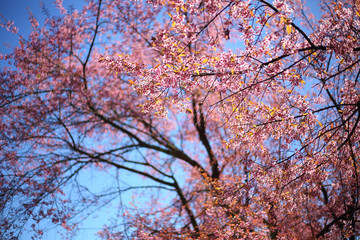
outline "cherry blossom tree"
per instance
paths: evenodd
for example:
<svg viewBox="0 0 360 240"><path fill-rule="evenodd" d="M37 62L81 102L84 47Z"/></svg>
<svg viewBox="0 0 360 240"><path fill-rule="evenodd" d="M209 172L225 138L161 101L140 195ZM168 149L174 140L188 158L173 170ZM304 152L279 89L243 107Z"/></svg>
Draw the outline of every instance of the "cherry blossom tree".
<svg viewBox="0 0 360 240"><path fill-rule="evenodd" d="M360 235L359 175L360 109L359 56L360 6L357 0L330 1L324 0L320 3L321 11L314 16L303 0L230 0L150 1L88 0L81 11L64 8L60 0L55 2L61 16L47 18L43 27L31 14L32 32L28 38L19 37L19 45L9 54L2 54L1 59L9 63L1 71L0 180L1 231L4 238L15 239L30 225L35 237L42 236L41 222L62 226L69 231L76 230L75 217L108 202L120 202L119 208L126 207L119 200L123 192L135 190L133 204L119 215L124 224L108 223L97 235L105 239L355 239ZM116 182L109 183L100 194L82 184L78 177L90 169L115 175ZM127 180L125 172L142 179L144 184L123 186L115 183ZM2 26L16 33L16 27L10 22L2 21Z"/></svg>

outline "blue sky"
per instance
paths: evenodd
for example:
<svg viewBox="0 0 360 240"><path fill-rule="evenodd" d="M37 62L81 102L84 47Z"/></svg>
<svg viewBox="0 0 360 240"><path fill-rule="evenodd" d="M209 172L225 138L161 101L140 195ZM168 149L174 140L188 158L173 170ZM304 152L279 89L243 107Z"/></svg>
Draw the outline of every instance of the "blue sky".
<svg viewBox="0 0 360 240"><path fill-rule="evenodd" d="M29 12L28 8L36 16L41 24L42 24L45 18L42 10L41 5L45 6L49 11L51 15L56 15L60 12L56 9L53 4L54 0L45 0L41 1L37 0L0 0L0 13L5 19L14 20L15 24L19 29L19 34L27 37L30 33ZM17 41L18 37L8 32L4 29L0 28L0 34L1 38L0 43L0 52L5 53L9 52L8 48L3 43L8 43L13 47L17 45ZM85 2L81 0L64 0L64 7L67 8L71 5L76 9L80 9Z"/></svg>
<svg viewBox="0 0 360 240"><path fill-rule="evenodd" d="M30 33L30 25L28 19L28 9L30 9L35 16L39 18L41 24L44 19L41 7L40 8L41 3L48 8L51 14L56 14L59 12L54 8L52 0L45 0L41 1L33 0L0 0L0 14L6 18L15 21L15 23L19 28L19 33L26 36ZM9 43L13 46L15 46L17 41L17 37L12 34L1 28L0 29L0 34L1 38L0 43L0 52L3 53L10 51L5 47L4 43ZM64 5L66 9L72 4L76 9L80 9L84 2L85 1L79 0L64 0ZM317 9L312 13L319 14L319 9L318 4L319 0L307 0L308 5L313 9Z"/></svg>
<svg viewBox="0 0 360 240"><path fill-rule="evenodd" d="M31 0L0 0L0 15L6 19L14 21L16 26L19 28L19 34L26 38L30 33L29 12L29 8L39 21L42 26L45 16L41 8L41 1ZM105 209L102 213L102 217L95 219L91 217L80 226L81 231L77 237L72 239L80 240L85 239L87 240L98 239L94 234L101 229L105 219L112 215L109 211L109 209ZM8 46L14 47L18 46L18 36L11 33L0 27L0 53L7 53L11 52L11 48L8 48ZM60 227L44 232L44 239L59 240L64 238L56 232L62 228ZM84 2L81 0L64 0L64 7L68 9L71 3L76 9L80 9ZM53 1L45 0L42 3L49 11L51 15L56 15L60 12L53 6ZM91 184L94 180L99 181L99 175L95 176L90 173L86 176L82 176L83 180ZM20 240L30 239L29 235L25 233ZM124 201L130 200L128 195ZM0 63L2 67L4 63Z"/></svg>

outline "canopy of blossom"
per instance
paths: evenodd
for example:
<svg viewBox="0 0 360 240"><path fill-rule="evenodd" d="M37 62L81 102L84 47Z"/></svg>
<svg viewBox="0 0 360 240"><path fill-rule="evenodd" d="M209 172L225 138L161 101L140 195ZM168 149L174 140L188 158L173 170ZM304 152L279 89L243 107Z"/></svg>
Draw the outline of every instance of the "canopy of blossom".
<svg viewBox="0 0 360 240"><path fill-rule="evenodd" d="M30 16L33 31L28 38L19 37L19 45L12 53L0 55L9 64L0 72L0 211L1 215L0 230L5 238L17 238L30 223L35 236L41 237L43 230L37 225L46 219L71 231L75 226L72 220L85 206L94 206L121 197L122 192L137 188L143 189L149 205L143 204L131 207L124 214L124 225L109 225L97 234L104 239L138 238L143 239L355 239L360 235L359 175L360 109L360 44L360 3L355 0L332 1L324 0L320 3L321 11L314 16L302 0L194 0L154 1L88 0L82 10L66 10L58 0L56 4L61 16L47 18L41 27L34 16ZM124 180L121 173L128 172L144 178L148 184L121 189L115 184L110 184L102 194L95 194L77 181L77 176L88 169L116 174L116 178ZM16 34L16 26L4 20L0 24ZM76 194L68 195L65 190L72 185Z"/></svg>

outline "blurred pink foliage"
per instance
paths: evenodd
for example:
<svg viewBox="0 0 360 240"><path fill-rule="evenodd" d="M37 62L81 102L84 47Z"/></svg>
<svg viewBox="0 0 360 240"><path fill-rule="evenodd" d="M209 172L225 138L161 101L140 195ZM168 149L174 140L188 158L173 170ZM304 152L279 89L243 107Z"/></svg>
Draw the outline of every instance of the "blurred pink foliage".
<svg viewBox="0 0 360 240"><path fill-rule="evenodd" d="M43 27L31 16L32 32L28 38L22 38L12 53L1 55L1 60L10 60L11 66L2 68L0 79L0 231L4 239L17 239L31 221L34 238L44 235L40 223L48 219L70 231L77 230L72 219L87 207L100 205L128 190L140 189L135 198L144 198L149 204L135 204L118 216L126 224L110 223L97 236L106 239L355 239L360 235L359 175L360 109L359 69L360 6L356 0L322 1L318 20L301 0L230 0L149 1L89 0L82 10L66 10L60 1L55 1L61 16L48 18ZM144 185L124 188L109 184L107 192L95 194L78 182L78 175L90 168L102 172L129 172L144 178ZM1 26L16 34L17 29L11 21L3 20ZM66 186L75 186L76 194L66 194Z"/></svg>

